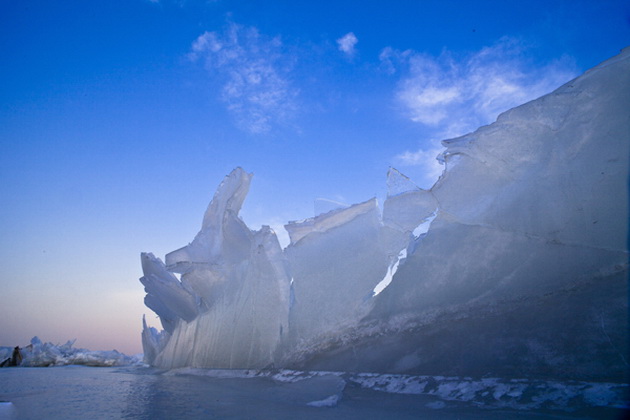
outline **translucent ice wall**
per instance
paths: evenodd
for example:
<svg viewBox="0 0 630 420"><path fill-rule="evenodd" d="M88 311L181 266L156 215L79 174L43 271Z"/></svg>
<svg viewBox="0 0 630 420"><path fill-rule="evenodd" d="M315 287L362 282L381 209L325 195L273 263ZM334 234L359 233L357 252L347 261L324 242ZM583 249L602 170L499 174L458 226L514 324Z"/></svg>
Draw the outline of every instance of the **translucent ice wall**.
<svg viewBox="0 0 630 420"><path fill-rule="evenodd" d="M627 367L628 184L630 148L630 51L625 51L548 95L502 114L496 122L465 136L444 142L445 172L428 192L392 168L387 177L388 195L381 209L375 199L286 225L292 243L282 251L272 229L250 230L238 216L252 177L238 167L220 185L204 217L201 230L190 245L166 255L165 264L150 254L142 255L147 305L161 317L163 333L144 326L143 341L147 361L157 366L233 367L252 368L275 366L315 369L430 374L547 376L580 379L620 379Z"/></svg>
<svg viewBox="0 0 630 420"><path fill-rule="evenodd" d="M384 221L398 225L407 217L426 210L427 195L434 198L438 211L426 236L414 240L390 284L375 300L374 308L353 330L345 332L326 352L315 351L298 366L307 368L412 373L483 375L519 375L591 379L623 379L628 367L628 184L630 148L630 50L593 69L550 94L502 114L495 123L460 138L444 141L446 171L430 191L405 192L385 201ZM424 200L416 204L411 197Z"/></svg>
<svg viewBox="0 0 630 420"><path fill-rule="evenodd" d="M293 303L290 313L290 328L291 344L299 349L316 347L337 338L338 331L356 324L371 309L373 290L386 274L389 266L404 241L387 231L383 226L376 200L374 199L344 209L333 211L305 221L285 225L292 241L285 251L293 278Z"/></svg>
<svg viewBox="0 0 630 420"><path fill-rule="evenodd" d="M251 175L237 167L220 185L204 216L201 230L190 245L166 255L166 265L144 253L142 259L152 258L149 273L158 272L159 276L149 274L143 263L145 276L141 279L147 291L147 305L159 315L165 330L161 335L144 326L143 339L146 360L150 363L166 368L188 366L227 368L236 367L264 367L274 363L288 329L289 292L290 282L281 248L274 233L267 226L256 232L250 230L239 217L238 213L249 188ZM167 271L182 274L180 281ZM162 280L148 283L147 277Z"/></svg>
<svg viewBox="0 0 630 420"><path fill-rule="evenodd" d="M466 302L495 301L516 296L537 296L584 282L598 281L604 287L606 276L627 270L628 206L628 161L630 154L630 50L604 63L548 95L502 114L495 123L460 138L444 141L446 170L430 192L438 204L439 211L426 238L418 242L419 249L409 257L396 280L379 301L375 314L414 312L418 309Z"/></svg>

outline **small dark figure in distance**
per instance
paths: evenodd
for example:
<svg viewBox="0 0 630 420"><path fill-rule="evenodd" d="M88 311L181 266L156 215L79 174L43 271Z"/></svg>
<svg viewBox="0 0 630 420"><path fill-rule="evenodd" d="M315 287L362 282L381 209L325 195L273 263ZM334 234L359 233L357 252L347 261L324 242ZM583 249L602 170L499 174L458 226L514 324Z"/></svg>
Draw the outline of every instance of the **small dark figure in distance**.
<svg viewBox="0 0 630 420"><path fill-rule="evenodd" d="M22 363L23 357L21 353L20 348L19 346L16 346L13 351L13 353L11 359L10 366L18 366Z"/></svg>
<svg viewBox="0 0 630 420"><path fill-rule="evenodd" d="M0 367L9 367L18 366L22 363L23 357L21 353L19 345L18 347L17 345L14 349L11 357L6 359L0 363Z"/></svg>

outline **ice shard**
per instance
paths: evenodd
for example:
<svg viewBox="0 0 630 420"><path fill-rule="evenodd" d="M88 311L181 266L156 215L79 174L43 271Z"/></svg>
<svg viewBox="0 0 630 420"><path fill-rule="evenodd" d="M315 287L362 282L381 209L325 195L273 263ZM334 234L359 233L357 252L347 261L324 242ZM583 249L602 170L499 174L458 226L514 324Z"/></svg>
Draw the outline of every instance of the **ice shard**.
<svg viewBox="0 0 630 420"><path fill-rule="evenodd" d="M170 289L162 288L159 294L148 288L147 305L159 315L169 335L163 340L150 333L145 324L143 336L146 359L153 365L168 368L187 366L229 368L263 367L274 364L279 355L284 338L288 332L288 320L290 280L282 250L273 231L267 226L256 232L250 230L238 216L249 187L251 175L237 167L220 185L204 216L201 230L192 243L166 256L167 269L181 274L181 283L171 274ZM198 312L194 314L181 312L190 307L180 304L182 290L190 291L190 296L198 297ZM174 309L180 309L176 317L172 316ZM157 293L158 298L148 299Z"/></svg>
<svg viewBox="0 0 630 420"><path fill-rule="evenodd" d="M630 49L625 51L547 95L502 114L495 123L459 138L444 141L445 172L430 190L423 190L392 167L387 176L388 194L380 210L376 199L334 210L303 221L285 225L292 243L282 251L272 229L250 230L238 216L252 177L238 167L224 179L205 214L201 229L191 244L165 256L166 265L150 254L142 255L147 305L159 315L165 330L162 334L144 325L143 342L147 362L162 367L258 368L271 366L310 369L440 375L497 375L588 380L623 380L628 364L628 186L630 147Z"/></svg>
<svg viewBox="0 0 630 420"><path fill-rule="evenodd" d="M242 261L248 257L252 233L238 216L240 209L249 190L252 175L245 172L241 168L237 168L222 181L204 216L201 230L191 244L170 253L166 257L166 263L173 272L185 273L193 266L197 264L228 263L235 263Z"/></svg>
<svg viewBox="0 0 630 420"><path fill-rule="evenodd" d="M304 347L317 347L322 343L335 338L338 331L353 325L366 315L370 307L371 292L386 272L389 261L381 240L381 228L380 215L376 201L374 199L343 209L334 211L300 222L290 223L285 227L291 237L291 243L285 251L292 271L294 301L290 314L290 334L293 344L298 346L302 351Z"/></svg>
<svg viewBox="0 0 630 420"><path fill-rule="evenodd" d="M140 280L145 287L147 294L145 298L145 305L159 315L164 329L170 333L172 333L179 319L191 321L198 315L198 299L196 294L190 289L186 287L170 272L166 270L164 264L160 259L155 257L150 253L143 253L141 257L144 276Z"/></svg>
<svg viewBox="0 0 630 420"><path fill-rule="evenodd" d="M383 223L388 226L396 230L412 233L417 227L428 219L435 213L438 208L438 201L431 192L422 189L412 184L410 180L395 169L391 167L388 173L388 196L384 203L383 214Z"/></svg>

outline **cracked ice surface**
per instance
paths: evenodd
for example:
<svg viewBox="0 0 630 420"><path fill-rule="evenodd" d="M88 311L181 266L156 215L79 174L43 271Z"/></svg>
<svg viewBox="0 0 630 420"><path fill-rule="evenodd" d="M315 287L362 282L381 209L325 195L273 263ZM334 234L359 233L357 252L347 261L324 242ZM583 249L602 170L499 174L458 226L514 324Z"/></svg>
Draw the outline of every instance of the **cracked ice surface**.
<svg viewBox="0 0 630 420"><path fill-rule="evenodd" d="M548 95L502 114L496 122L465 136L444 142L445 172L428 192L392 168L387 177L388 195L380 211L376 198L285 226L292 242L282 250L272 229L250 230L238 215L253 177L238 167L223 180L207 210L200 231L191 244L167 255L164 264L150 254L142 254L146 304L160 316L165 332L144 327L143 340L146 361L160 367L264 368L269 366L327 370L452 375L520 375L586 380L621 380L626 368L628 246L628 158L630 154L630 50L624 50L620 55L600 65ZM181 273L181 283L171 272Z"/></svg>

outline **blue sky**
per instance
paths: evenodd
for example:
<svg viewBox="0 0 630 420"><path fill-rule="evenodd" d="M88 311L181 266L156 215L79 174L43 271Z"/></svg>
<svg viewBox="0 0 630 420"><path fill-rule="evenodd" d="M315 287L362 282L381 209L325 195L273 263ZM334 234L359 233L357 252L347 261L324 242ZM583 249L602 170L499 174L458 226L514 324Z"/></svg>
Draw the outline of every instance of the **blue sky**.
<svg viewBox="0 0 630 420"><path fill-rule="evenodd" d="M76 346L139 353L142 313L152 325L160 325L143 303L139 252L148 251L159 257L190 242L200 227L205 209L222 177L238 165L255 175L241 215L252 229L266 223L279 228L284 222L313 216L313 200L323 198L350 204L385 195L385 174L392 165L424 187L430 187L441 169L434 160L441 139L460 135L493 121L500 112L545 94L630 45L630 5L625 1L342 1L328 2L195 0L23 1L0 4L0 257L4 263L0 301L0 345L24 345L36 334L44 341L63 342L77 337Z"/></svg>

